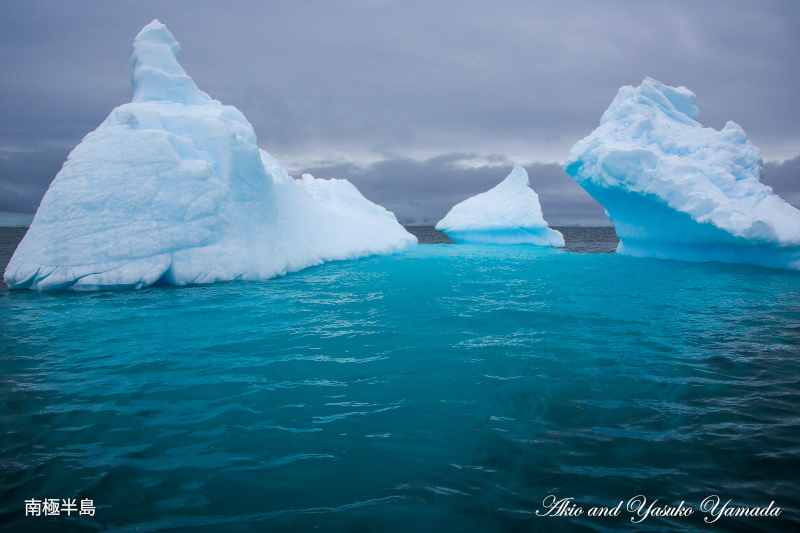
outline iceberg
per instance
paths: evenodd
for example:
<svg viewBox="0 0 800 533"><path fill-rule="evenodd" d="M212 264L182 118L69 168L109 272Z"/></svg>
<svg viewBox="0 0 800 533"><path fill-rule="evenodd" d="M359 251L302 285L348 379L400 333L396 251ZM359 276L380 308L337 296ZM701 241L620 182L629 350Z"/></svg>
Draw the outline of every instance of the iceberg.
<svg viewBox="0 0 800 533"><path fill-rule="evenodd" d="M670 87L647 77L639 87L623 86L600 121L600 126L588 136L574 145L565 164L565 171L606 209L620 239L618 253L644 257L654 257L693 261L722 261L798 270L800 266L800 212L761 183L762 163L760 152L748 139L741 127L730 121L719 131L703 127L699 122L694 93L683 87Z"/></svg>
<svg viewBox="0 0 800 533"><path fill-rule="evenodd" d="M347 180L293 180L276 159L257 147L254 129L239 110L216 101L200 90L175 60L180 47L166 26L154 19L135 38L132 62L133 101L117 108L72 151L44 197L28 231L5 270L4 279L11 288L88 290L106 288L141 288L158 282L179 285L239 279L266 279L329 261L398 253L415 248L417 240L400 225L392 213L366 200Z"/></svg>
<svg viewBox="0 0 800 533"><path fill-rule="evenodd" d="M457 244L473 243L480 244L532 244L542 246L563 247L565 243L561 233L549 228L543 217L538 195L530 188L528 173L517 163L510 174L499 184L490 190L470 198L454 206L443 219L436 224L436 229L444 232Z"/></svg>

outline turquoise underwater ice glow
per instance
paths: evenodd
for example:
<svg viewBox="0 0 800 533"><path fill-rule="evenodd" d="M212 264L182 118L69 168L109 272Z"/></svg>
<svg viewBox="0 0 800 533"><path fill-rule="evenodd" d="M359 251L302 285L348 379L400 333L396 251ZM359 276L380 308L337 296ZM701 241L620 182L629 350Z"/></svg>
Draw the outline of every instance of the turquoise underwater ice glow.
<svg viewBox="0 0 800 533"><path fill-rule="evenodd" d="M326 264L268 281L88 293L0 291L0 330L2 334L2 515L7 531L64 530L166 531L186 527L194 531L469 531L710 530L698 512L687 518L651 518L635 526L627 513L617 517L542 518L535 515L546 496L571 497L583 506L612 505L640 494L671 504L697 504L712 493L745 506L775 504L784 509L778 518L721 518L716 530L788 531L800 521L798 413L800 409L800 273L740 265L642 259L610 254L579 254L537 247L431 245L403 255ZM92 498L98 511L94 517L24 517L24 499L43 498Z"/></svg>

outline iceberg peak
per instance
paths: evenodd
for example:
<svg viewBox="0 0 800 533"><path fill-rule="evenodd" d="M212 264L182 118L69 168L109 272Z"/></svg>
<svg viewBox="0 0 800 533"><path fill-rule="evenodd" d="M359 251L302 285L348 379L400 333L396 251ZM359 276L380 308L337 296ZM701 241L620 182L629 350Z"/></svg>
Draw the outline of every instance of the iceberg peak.
<svg viewBox="0 0 800 533"><path fill-rule="evenodd" d="M134 43L163 44L169 46L174 55L180 50L180 45L165 25L155 18L141 30L134 39Z"/></svg>
<svg viewBox="0 0 800 533"><path fill-rule="evenodd" d="M526 171L519 163L515 163L511 173L496 187L522 188L530 186L529 177Z"/></svg>
<svg viewBox="0 0 800 533"><path fill-rule="evenodd" d="M154 19L141 30L134 40L134 52L132 58L132 71L131 78L134 94L132 102L165 101L186 104L207 104L212 102L211 98L199 89L191 78L186 73L177 61L175 55L180 49L180 45L165 25Z"/></svg>
<svg viewBox="0 0 800 533"><path fill-rule="evenodd" d="M697 95L685 87L671 87L647 76L638 87L624 86L620 88L614 100L602 117L600 123L611 122L618 122L635 114L641 114L645 110L655 118L665 116L675 121L694 127L703 127L696 121L699 117L699 111L695 104Z"/></svg>
<svg viewBox="0 0 800 533"><path fill-rule="evenodd" d="M662 105L665 109L669 110L673 109L685 115L689 118L696 121L699 117L699 111L695 104L696 100L696 95L684 86L676 87L678 88L668 86L650 77L646 77L643 82L637 90L643 95Z"/></svg>

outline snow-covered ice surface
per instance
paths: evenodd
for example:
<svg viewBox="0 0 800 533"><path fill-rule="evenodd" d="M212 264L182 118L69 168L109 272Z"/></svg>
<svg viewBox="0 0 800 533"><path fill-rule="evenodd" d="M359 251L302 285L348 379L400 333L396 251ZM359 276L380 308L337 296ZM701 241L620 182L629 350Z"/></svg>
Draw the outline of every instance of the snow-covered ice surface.
<svg viewBox="0 0 800 533"><path fill-rule="evenodd" d="M455 243L518 244L524 243L542 246L564 247L564 237L557 231L550 229L544 219L537 194L530 188L528 174L520 165L515 165L510 175L494 188L470 198L454 206L443 219L436 224L436 229L445 232Z"/></svg>
<svg viewBox="0 0 800 533"><path fill-rule="evenodd" d="M695 261L718 261L744 263L779 268L800 269L800 212L773 193L771 188L760 183L762 164L760 153L737 124L729 121L721 131L703 127L699 122L694 93L683 87L673 88L647 77L639 87L622 87L595 131L573 146L564 169L594 198L604 206L620 238L618 253Z"/></svg>
<svg viewBox="0 0 800 533"><path fill-rule="evenodd" d="M179 46L165 25L153 20L136 37L132 62L133 102L114 109L106 120L73 150L44 197L29 230L6 269L4 278L9 287L42 290L63 288L84 289L143 287L159 281L177 285L237 279L265 279L331 260L353 259L374 254L392 254L412 249L418 241L399 224L393 214L367 200L347 180L292 179L278 161L257 147L254 130L239 110L212 99L197 87L174 58Z"/></svg>

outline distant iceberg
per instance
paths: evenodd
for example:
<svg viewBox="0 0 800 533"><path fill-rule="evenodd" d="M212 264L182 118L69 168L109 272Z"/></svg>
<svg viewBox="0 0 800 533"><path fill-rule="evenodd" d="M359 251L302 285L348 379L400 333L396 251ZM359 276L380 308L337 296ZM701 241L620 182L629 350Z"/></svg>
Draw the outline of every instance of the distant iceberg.
<svg viewBox="0 0 800 533"><path fill-rule="evenodd" d="M436 224L436 229L445 232L455 243L518 244L526 243L542 246L563 247L565 243L561 233L549 228L544 219L537 194L530 188L528 173L517 163L509 176L499 184L490 190L470 198L454 206L444 218Z"/></svg>
<svg viewBox="0 0 800 533"><path fill-rule="evenodd" d="M697 123L698 113L694 94L683 87L673 88L647 77L639 87L622 87L595 131L574 145L565 164L565 171L606 209L620 239L617 252L624 254L696 261L718 261L744 263L779 268L800 269L800 212L773 193L771 188L760 183L762 164L760 153L737 124L729 121L720 132Z"/></svg>
<svg viewBox="0 0 800 533"><path fill-rule="evenodd" d="M254 129L237 108L223 105L200 90L174 59L180 47L166 27L155 19L136 36L132 61L133 102L114 109L106 120L73 150L44 197L29 230L6 268L4 280L10 287L41 290L65 288L85 290L107 288L144 287L159 282L179 285L237 279L266 279L330 260L354 259L374 254L392 254L415 248L417 240L399 224L393 214L363 198L346 180L293 180L277 160L257 147Z"/></svg>

